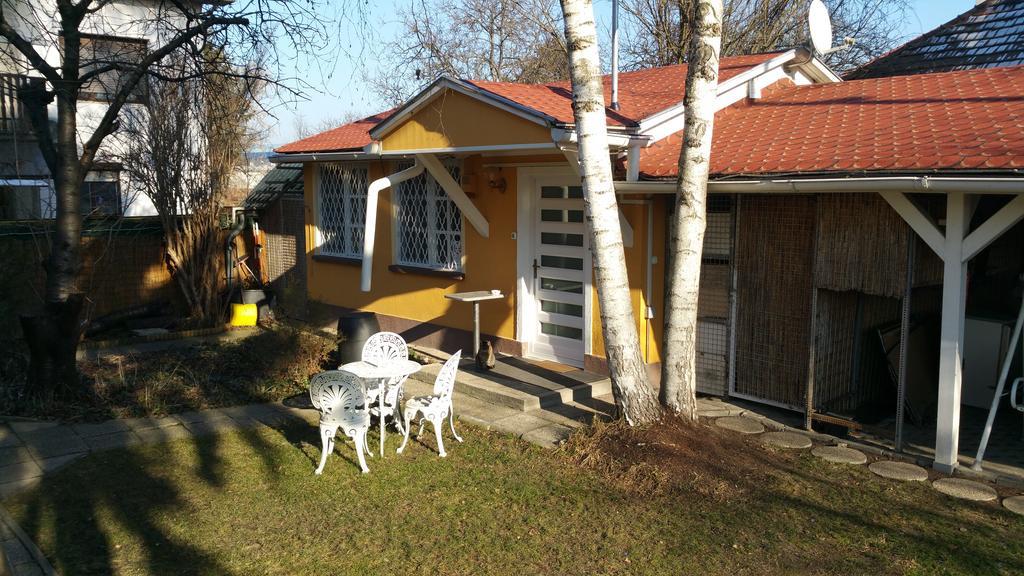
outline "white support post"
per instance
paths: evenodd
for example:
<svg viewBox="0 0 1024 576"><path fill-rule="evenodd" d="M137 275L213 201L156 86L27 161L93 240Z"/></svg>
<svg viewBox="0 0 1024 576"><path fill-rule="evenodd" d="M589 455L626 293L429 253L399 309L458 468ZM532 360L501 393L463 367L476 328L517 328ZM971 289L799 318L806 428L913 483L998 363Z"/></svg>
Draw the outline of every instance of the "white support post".
<svg viewBox="0 0 1024 576"><path fill-rule="evenodd" d="M962 377L962 362L965 313L967 268L963 258L963 243L969 226L967 197L963 192L950 192L947 196L946 230L944 242L944 270L942 304L940 353L935 454L934 468L945 473L950 473L957 467Z"/></svg>
<svg viewBox="0 0 1024 576"><path fill-rule="evenodd" d="M417 159L441 186L480 235L485 238L489 237L489 223L472 202L441 162L433 154L416 154Z"/></svg>

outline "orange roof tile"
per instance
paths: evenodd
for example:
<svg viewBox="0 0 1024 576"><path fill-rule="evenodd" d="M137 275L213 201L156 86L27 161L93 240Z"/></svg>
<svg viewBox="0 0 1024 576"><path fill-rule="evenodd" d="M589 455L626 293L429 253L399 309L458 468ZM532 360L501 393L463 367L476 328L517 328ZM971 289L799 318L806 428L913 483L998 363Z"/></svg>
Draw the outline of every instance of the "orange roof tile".
<svg viewBox="0 0 1024 576"><path fill-rule="evenodd" d="M683 64L619 73L619 94L620 108L616 111L608 109L608 125L631 126L652 115L682 102L685 89L687 66ZM553 118L559 123L574 124L571 86L568 81L545 84L525 84L471 80L467 82L484 90L526 106ZM723 82L743 72L776 56L781 53L760 54L721 58L718 80ZM606 107L611 105L611 76L606 74L603 78L603 91Z"/></svg>
<svg viewBox="0 0 1024 576"><path fill-rule="evenodd" d="M297 141L291 142L274 150L278 153L310 153L360 149L370 143L371 139L368 133L375 125L387 119L396 109L392 109L341 126Z"/></svg>
<svg viewBox="0 0 1024 576"><path fill-rule="evenodd" d="M1024 167L1024 66L859 80L807 86L774 87L760 99L735 105L717 113L711 162L712 176L878 171L1018 170ZM675 178L682 136L679 132L641 151L640 172L644 178Z"/></svg>
<svg viewBox="0 0 1024 576"><path fill-rule="evenodd" d="M618 112L608 109L609 126L631 126L650 115L681 102L684 94L686 65L675 65L621 73L619 81L621 107ZM465 82L554 118L559 123L570 124L574 122L571 104L572 96L569 81L546 84L522 84L471 80ZM360 149L371 141L368 132L377 124L387 119L397 108L276 148L277 153L308 153ZM720 80L724 81L778 55L778 53L752 55L722 58L720 65ZM610 74L603 77L606 104L610 103L611 85Z"/></svg>

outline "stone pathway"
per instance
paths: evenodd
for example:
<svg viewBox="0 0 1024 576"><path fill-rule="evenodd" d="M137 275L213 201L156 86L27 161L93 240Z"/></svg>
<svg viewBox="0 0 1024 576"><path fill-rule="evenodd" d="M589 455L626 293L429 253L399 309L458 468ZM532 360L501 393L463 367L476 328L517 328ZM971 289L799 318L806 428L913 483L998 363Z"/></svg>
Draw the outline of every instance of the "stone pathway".
<svg viewBox="0 0 1024 576"><path fill-rule="evenodd" d="M816 440L827 445L814 446L811 452L814 456L834 464L862 465L868 462L866 453L837 442L835 438L816 433L793 429L770 419L715 398L699 398L697 404L698 416L713 419L715 426L746 435L758 436L764 445L779 449L797 450L811 448ZM958 477L936 479L931 485L935 490L952 497L981 502L998 501L998 492L987 483ZM928 480L929 472L925 468L909 462L889 460L878 460L867 466L871 472L881 477L898 481L921 482ZM1024 495L1004 498L1002 504L1005 509L1024 516ZM773 431L765 432L766 428L773 428Z"/></svg>

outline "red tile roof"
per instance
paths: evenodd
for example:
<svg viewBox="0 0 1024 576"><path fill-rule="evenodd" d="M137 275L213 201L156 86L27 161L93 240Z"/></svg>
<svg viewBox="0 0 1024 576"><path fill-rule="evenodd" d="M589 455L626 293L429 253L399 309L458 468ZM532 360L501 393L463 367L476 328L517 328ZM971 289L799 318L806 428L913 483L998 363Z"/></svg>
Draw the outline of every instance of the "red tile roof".
<svg viewBox="0 0 1024 576"><path fill-rule="evenodd" d="M617 112L608 110L609 126L633 126L640 120L682 101L685 87L686 65L676 65L621 73L619 81L621 109ZM521 84L470 80L466 82L554 118L557 122L570 124L574 122L571 106L571 88L569 82L545 84ZM397 108L276 148L277 153L309 153L360 149L371 141L368 132L377 124L387 119ZM720 65L720 80L724 81L779 54L777 53L722 58ZM606 104L610 103L611 81L609 74L603 77Z"/></svg>
<svg viewBox="0 0 1024 576"><path fill-rule="evenodd" d="M682 102L685 89L687 65L681 64L620 73L619 78L619 93L620 109L616 111L608 110L608 125L631 126L652 115ZM553 118L559 123L574 124L571 86L568 81L545 84L525 84L471 80L467 82L482 89L531 108ZM724 58L720 61L719 81L725 81L781 53L768 53ZM606 74L603 78L603 91L606 107L611 105L611 76Z"/></svg>
<svg viewBox="0 0 1024 576"><path fill-rule="evenodd" d="M872 171L901 172L976 170L1008 170L1024 168L1024 66L872 79L796 87L775 86L758 100L738 104L717 113L710 170L714 176L795 173L844 173ZM640 169L643 178L675 178L682 134L673 135L642 151Z"/></svg>
<svg viewBox="0 0 1024 576"><path fill-rule="evenodd" d="M372 141L368 132L376 125L389 117L396 109L392 109L356 121L282 146L274 150L278 153L310 153L361 149Z"/></svg>

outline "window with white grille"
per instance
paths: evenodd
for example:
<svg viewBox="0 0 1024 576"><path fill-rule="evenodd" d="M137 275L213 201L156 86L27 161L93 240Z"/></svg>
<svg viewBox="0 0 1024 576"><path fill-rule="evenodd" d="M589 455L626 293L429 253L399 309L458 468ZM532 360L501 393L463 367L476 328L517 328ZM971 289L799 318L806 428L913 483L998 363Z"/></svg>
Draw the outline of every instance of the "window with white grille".
<svg viewBox="0 0 1024 576"><path fill-rule="evenodd" d="M396 231L396 241L395 256L398 264L445 271L461 271L463 249L461 212L437 181L426 171L419 176L399 184L394 191ZM458 162L447 162L446 167L456 182L460 182L461 166Z"/></svg>
<svg viewBox="0 0 1024 576"><path fill-rule="evenodd" d="M368 176L366 167L335 163L320 164L317 182L317 254L322 255L357 259L362 257L365 221Z"/></svg>

